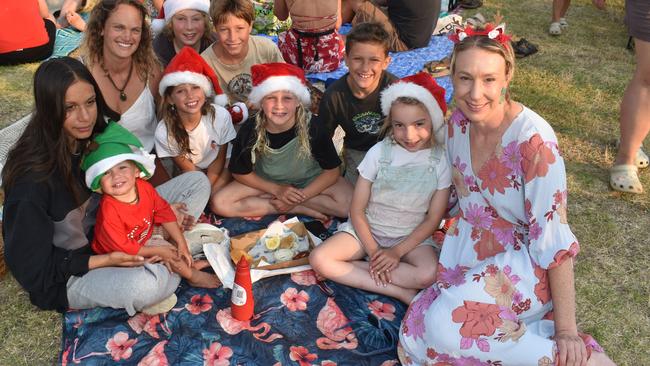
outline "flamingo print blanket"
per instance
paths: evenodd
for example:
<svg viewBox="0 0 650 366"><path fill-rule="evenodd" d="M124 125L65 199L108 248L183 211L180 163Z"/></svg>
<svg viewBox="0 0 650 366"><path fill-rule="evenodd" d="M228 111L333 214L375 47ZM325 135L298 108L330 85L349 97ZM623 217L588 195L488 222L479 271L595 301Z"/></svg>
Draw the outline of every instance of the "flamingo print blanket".
<svg viewBox="0 0 650 366"><path fill-rule="evenodd" d="M62 346L59 362L64 365L73 364L111 365L116 364L143 365L323 365L398 365L396 350L400 322L405 312L405 306L396 300L327 281L320 282L312 270L259 280L253 286L255 301L255 314L252 320L245 322L235 320L230 313L230 289L202 289L191 287L183 282L177 293L178 301L174 309L165 314L150 316L140 313L130 318L125 311L105 308L71 311L64 315ZM267 217L260 219L221 219L213 217L208 220L216 225L228 228L232 235L263 228L276 217ZM325 224L322 236L330 235L337 222Z"/></svg>

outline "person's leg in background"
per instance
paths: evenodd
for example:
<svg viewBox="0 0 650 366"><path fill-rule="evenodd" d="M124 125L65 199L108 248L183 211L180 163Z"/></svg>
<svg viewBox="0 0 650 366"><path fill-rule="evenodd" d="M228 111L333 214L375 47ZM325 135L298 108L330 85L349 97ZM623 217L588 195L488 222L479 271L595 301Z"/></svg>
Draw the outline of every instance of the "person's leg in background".
<svg viewBox="0 0 650 366"><path fill-rule="evenodd" d="M636 69L632 79L626 89L621 103L620 120L620 129L621 139L612 174L611 184L614 189L635 193L642 193L642 187L635 168L628 169L627 180L616 176L617 167L636 167L635 161L637 153L650 129L650 43L634 37L636 52Z"/></svg>
<svg viewBox="0 0 650 366"><path fill-rule="evenodd" d="M567 12L570 5L570 0L553 0L552 13L552 20L551 24L549 28L549 34L554 35L559 35L562 33L562 29L568 27L568 24L565 17Z"/></svg>

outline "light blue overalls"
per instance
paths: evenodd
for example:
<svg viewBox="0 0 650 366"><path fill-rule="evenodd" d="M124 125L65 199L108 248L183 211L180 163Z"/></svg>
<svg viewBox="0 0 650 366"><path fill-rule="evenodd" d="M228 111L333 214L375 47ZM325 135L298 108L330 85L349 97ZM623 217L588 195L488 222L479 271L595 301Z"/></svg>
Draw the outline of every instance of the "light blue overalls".
<svg viewBox="0 0 650 366"><path fill-rule="evenodd" d="M382 141L378 172L375 180L372 185L366 213L372 235L381 247L391 247L398 244L414 230L425 218L433 195L437 189L437 181L436 166L443 156L443 149L437 146L431 147L428 162L424 164L400 166L391 166L391 152L395 143L391 137L386 137ZM341 230L352 234L358 239L355 233L350 231L352 225L345 225ZM428 238L421 244L434 245L433 239Z"/></svg>

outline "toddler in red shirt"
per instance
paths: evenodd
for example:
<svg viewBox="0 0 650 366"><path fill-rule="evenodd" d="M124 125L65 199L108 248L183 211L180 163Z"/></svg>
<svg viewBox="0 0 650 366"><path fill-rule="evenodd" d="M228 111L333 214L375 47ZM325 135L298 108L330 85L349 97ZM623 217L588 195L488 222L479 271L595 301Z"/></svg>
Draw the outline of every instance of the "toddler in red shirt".
<svg viewBox="0 0 650 366"><path fill-rule="evenodd" d="M154 156L145 152L139 140L125 128L114 122L110 122L103 133L97 135L88 147L81 166L86 172L86 185L94 191L103 193L97 215L92 248L98 255L118 251L147 258L152 262L162 261L175 272L195 285L203 287L216 287L219 283L216 276L201 272L192 267L192 257L174 212L169 204L156 191L151 184L145 181L152 175L155 167ZM161 225L168 234L176 246L157 236L152 238L155 225Z"/></svg>

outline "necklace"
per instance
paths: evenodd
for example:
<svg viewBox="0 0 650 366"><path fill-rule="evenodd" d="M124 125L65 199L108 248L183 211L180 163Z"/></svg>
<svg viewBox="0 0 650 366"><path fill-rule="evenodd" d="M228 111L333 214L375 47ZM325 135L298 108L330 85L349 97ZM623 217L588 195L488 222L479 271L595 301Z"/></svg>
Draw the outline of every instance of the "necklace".
<svg viewBox="0 0 650 366"><path fill-rule="evenodd" d="M136 195L134 199L128 202L125 203L129 204L133 204L137 202L139 198L139 196L137 192L136 191Z"/></svg>
<svg viewBox="0 0 650 366"><path fill-rule="evenodd" d="M123 101L123 102L127 100L127 96L124 91L126 88L130 80L132 74L133 66L133 61L131 61L131 62L127 78L122 88L118 88L107 69L102 65L102 68L105 73L106 76L115 89L119 91L120 92L119 96L121 101Z"/></svg>

